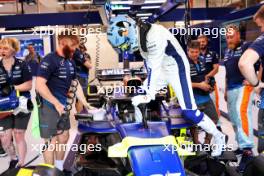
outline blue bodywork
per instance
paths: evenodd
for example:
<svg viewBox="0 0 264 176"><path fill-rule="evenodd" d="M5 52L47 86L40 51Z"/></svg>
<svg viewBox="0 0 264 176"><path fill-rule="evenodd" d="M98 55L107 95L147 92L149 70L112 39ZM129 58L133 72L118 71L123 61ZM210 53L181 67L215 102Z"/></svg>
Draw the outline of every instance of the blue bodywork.
<svg viewBox="0 0 264 176"><path fill-rule="evenodd" d="M16 92L14 91L13 90L9 96L1 97L0 95L0 111L8 111L13 110L18 107L19 103L19 100L17 96L16 97Z"/></svg>
<svg viewBox="0 0 264 176"><path fill-rule="evenodd" d="M133 170L134 175L144 176L157 175L167 176L169 173L174 175L177 173L183 176L185 175L185 172L183 166L179 157L177 153L173 150L172 149L171 151L172 147L167 147L171 150L165 150L165 146L140 146L138 147L133 147L129 149L128 154L131 166Z"/></svg>
<svg viewBox="0 0 264 176"><path fill-rule="evenodd" d="M164 137L169 135L169 130L168 132L167 124L164 122L148 122L148 128L144 128L143 124L141 123L133 123L121 124L117 124L116 127L120 134L122 138L128 137L128 136L132 137L147 138L159 138Z"/></svg>
<svg viewBox="0 0 264 176"><path fill-rule="evenodd" d="M78 131L81 133L117 133L117 131L113 122L109 121L93 121L91 122L79 122L78 125Z"/></svg>
<svg viewBox="0 0 264 176"><path fill-rule="evenodd" d="M183 176L185 175L184 168L178 155L176 151L173 146L170 147L162 145L152 145L150 146L137 146L129 148L128 152L128 156L134 175L147 176L159 174L160 175L165 175L170 173L173 174L179 173ZM120 132L122 139L129 136L143 138L161 138L169 135L170 133L168 129L168 124L165 122L148 122L148 128L144 128L143 124L141 123L119 124L116 126L118 131Z"/></svg>
<svg viewBox="0 0 264 176"><path fill-rule="evenodd" d="M146 145L142 146L134 146L129 148L128 152L128 156L134 175L146 176L158 174L158 175L175 174L181 174L181 176L185 175L184 167L176 151L173 146L169 147L162 145ZM143 123L118 123L118 121L99 121L85 122L79 121L78 127L79 133L119 133L122 138L128 137L149 138L160 138L165 137L170 135L172 129L178 129L184 127L188 127L192 126L181 118L175 118L175 120L169 119L163 121L151 122L149 121L147 122L148 128L144 127ZM111 114L115 116L117 119L118 113L114 105L109 112ZM180 109L172 110L171 108L170 113L176 115L181 113ZM171 150L166 150L167 147Z"/></svg>

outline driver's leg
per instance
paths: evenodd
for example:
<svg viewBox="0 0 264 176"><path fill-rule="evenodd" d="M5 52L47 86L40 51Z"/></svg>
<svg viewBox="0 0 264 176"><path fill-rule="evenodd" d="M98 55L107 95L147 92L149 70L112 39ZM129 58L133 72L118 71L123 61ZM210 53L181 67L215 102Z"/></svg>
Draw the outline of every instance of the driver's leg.
<svg viewBox="0 0 264 176"><path fill-rule="evenodd" d="M171 67L168 71L167 77L177 96L180 105L182 109L182 114L185 119L190 122L199 126L208 133L211 134L215 138L215 142L217 147L213 151L211 155L213 156L217 156L221 155L223 146L225 143L225 135L222 134L216 127L215 123L206 115L205 115L198 110L194 99L191 81L190 74L190 66L189 66L187 58L182 58L178 55L179 56L175 57L176 65Z"/></svg>

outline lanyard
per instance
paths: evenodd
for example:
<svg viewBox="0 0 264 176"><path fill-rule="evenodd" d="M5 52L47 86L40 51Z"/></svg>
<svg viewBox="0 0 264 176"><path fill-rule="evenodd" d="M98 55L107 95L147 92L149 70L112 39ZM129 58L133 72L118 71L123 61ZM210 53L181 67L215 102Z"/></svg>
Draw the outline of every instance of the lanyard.
<svg viewBox="0 0 264 176"><path fill-rule="evenodd" d="M196 64L195 65L196 69L198 73L201 73L201 67L199 63L198 63Z"/></svg>

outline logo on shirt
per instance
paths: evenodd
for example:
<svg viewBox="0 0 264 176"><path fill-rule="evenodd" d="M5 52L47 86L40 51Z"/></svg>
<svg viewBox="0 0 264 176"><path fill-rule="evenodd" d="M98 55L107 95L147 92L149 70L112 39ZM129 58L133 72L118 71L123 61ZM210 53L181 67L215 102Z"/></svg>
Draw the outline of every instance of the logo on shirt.
<svg viewBox="0 0 264 176"><path fill-rule="evenodd" d="M49 63L45 62L42 62L40 67L43 69L48 69Z"/></svg>
<svg viewBox="0 0 264 176"><path fill-rule="evenodd" d="M256 41L260 41L263 40L264 36L261 36L257 38Z"/></svg>
<svg viewBox="0 0 264 176"><path fill-rule="evenodd" d="M20 74L21 72L21 70L17 71L14 71L13 74Z"/></svg>
<svg viewBox="0 0 264 176"><path fill-rule="evenodd" d="M64 60L62 60L61 62L60 60L60 65L63 66L64 66Z"/></svg>

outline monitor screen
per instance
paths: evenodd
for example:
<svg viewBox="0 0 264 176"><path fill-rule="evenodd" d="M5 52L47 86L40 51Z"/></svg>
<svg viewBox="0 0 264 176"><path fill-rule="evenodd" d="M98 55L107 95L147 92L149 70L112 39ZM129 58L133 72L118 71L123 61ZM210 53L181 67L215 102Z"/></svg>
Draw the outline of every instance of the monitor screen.
<svg viewBox="0 0 264 176"><path fill-rule="evenodd" d="M10 37L18 39L20 43L20 50L16 55L17 58L22 59L29 53L27 47L29 44L33 45L36 52L37 53L42 57L43 57L50 52L51 52L52 48L51 47L51 36L47 35L43 36L28 34L20 33L22 34L3 34L2 33L1 38L5 38Z"/></svg>

